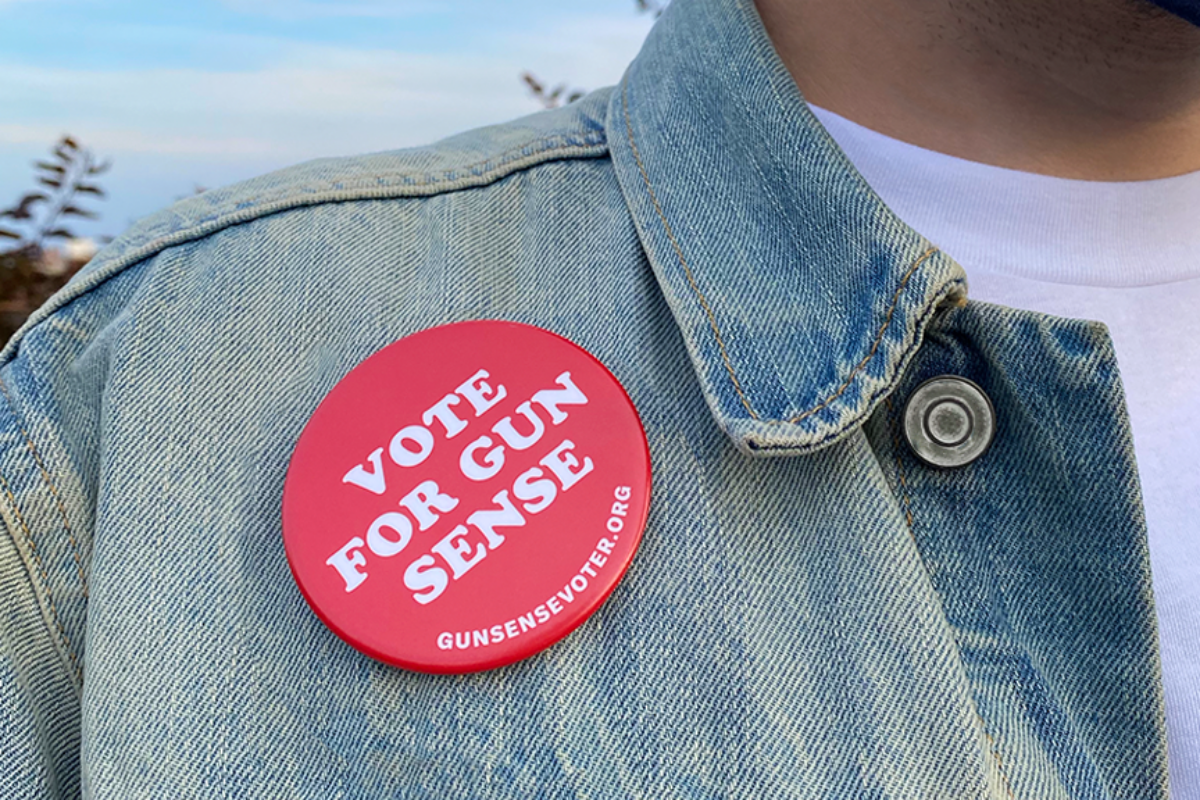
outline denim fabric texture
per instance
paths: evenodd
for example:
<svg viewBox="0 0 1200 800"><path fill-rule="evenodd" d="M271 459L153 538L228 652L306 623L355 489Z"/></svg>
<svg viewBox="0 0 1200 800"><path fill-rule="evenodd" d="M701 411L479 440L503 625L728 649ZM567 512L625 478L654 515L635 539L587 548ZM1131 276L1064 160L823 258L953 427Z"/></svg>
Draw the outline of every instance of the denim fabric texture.
<svg viewBox="0 0 1200 800"><path fill-rule="evenodd" d="M1105 325L968 300L967 274L882 205L808 110L748 0L675 0L620 81L567 106L392 153L317 161L190 199L134 226L37 313L0 354L0 798L474 798L1162 800L1168 796L1165 725L1144 515L1119 370ZM629 572L599 612L557 645L507 668L461 676L418 675L373 661L341 642L307 607L289 572L281 536L280 499L290 453L311 412L343 375L380 348L419 329L466 319L508 319L551 329L595 354L625 386L647 430L655 479L649 524ZM994 401L998 431L987 454L965 467L938 471L917 461L904 441L901 409L916 385L942 373L970 378Z"/></svg>

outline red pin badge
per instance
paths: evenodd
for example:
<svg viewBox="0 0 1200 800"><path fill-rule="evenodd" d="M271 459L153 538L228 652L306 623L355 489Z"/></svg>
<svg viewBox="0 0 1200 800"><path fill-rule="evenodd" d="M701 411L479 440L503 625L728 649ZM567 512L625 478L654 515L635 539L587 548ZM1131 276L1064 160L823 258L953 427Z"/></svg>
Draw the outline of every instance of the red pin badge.
<svg viewBox="0 0 1200 800"><path fill-rule="evenodd" d="M290 568L307 602L330 629L360 652L396 666L429 673L465 673L504 666L549 648L585 621L608 597L630 564L647 521L650 490L650 453L636 410L616 378L591 354L556 333L502 320L454 323L418 332L381 349L349 372L324 398L302 432L290 462L283 495L283 536Z"/></svg>

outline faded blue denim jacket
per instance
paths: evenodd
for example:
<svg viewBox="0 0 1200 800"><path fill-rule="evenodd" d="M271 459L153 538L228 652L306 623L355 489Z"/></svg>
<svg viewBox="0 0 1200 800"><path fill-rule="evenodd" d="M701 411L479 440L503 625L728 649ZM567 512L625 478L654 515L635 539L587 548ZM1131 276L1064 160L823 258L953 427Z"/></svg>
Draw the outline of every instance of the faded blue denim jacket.
<svg viewBox="0 0 1200 800"><path fill-rule="evenodd" d="M748 0L676 0L619 82L571 104L411 149L307 164L192 198L134 226L31 318L0 356L0 735L0 797L187 798L719 798L1155 800L1168 796L1164 711L1143 509L1120 377L1106 326L970 300L966 272L881 203L809 112ZM630 570L600 611L555 646L506 668L460 676L421 675L373 661L340 641L308 608L289 572L281 536L281 493L291 451L314 408L343 375L375 351L416 330L468 319L507 319L545 327L587 348L620 379L639 411L650 445L654 483L649 524ZM996 406L996 438L981 459L952 470L923 466L905 444L899 412L917 384L944 373L977 382Z"/></svg>

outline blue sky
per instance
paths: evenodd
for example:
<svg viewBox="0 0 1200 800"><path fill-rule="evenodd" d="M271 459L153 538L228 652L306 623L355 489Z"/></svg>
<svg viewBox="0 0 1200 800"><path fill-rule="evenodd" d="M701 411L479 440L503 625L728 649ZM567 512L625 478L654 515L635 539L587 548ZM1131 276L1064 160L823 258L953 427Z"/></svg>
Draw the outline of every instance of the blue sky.
<svg viewBox="0 0 1200 800"><path fill-rule="evenodd" d="M104 214L98 222L73 225L81 235L116 235L133 220L191 193L195 186L215 187L310 158L384 150L426 143L455 132L532 113L540 108L518 77L526 69L547 83L587 89L616 83L654 21L651 15L638 12L634 0L598 0L569 4L517 0L0 0L0 207L9 205L33 185L32 163L66 131L115 165L103 181L110 198L88 204Z"/></svg>

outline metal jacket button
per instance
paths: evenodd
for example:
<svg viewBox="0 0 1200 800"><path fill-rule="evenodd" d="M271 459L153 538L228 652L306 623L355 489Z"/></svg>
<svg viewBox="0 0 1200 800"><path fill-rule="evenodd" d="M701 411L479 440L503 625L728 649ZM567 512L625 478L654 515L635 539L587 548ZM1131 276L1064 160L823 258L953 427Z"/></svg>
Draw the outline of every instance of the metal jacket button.
<svg viewBox="0 0 1200 800"><path fill-rule="evenodd" d="M979 458L990 446L995 434L995 412L991 400L977 384L963 377L952 375L941 375L926 380L915 389L905 405L903 415L905 437L916 457L929 466L945 468L963 466Z"/></svg>

